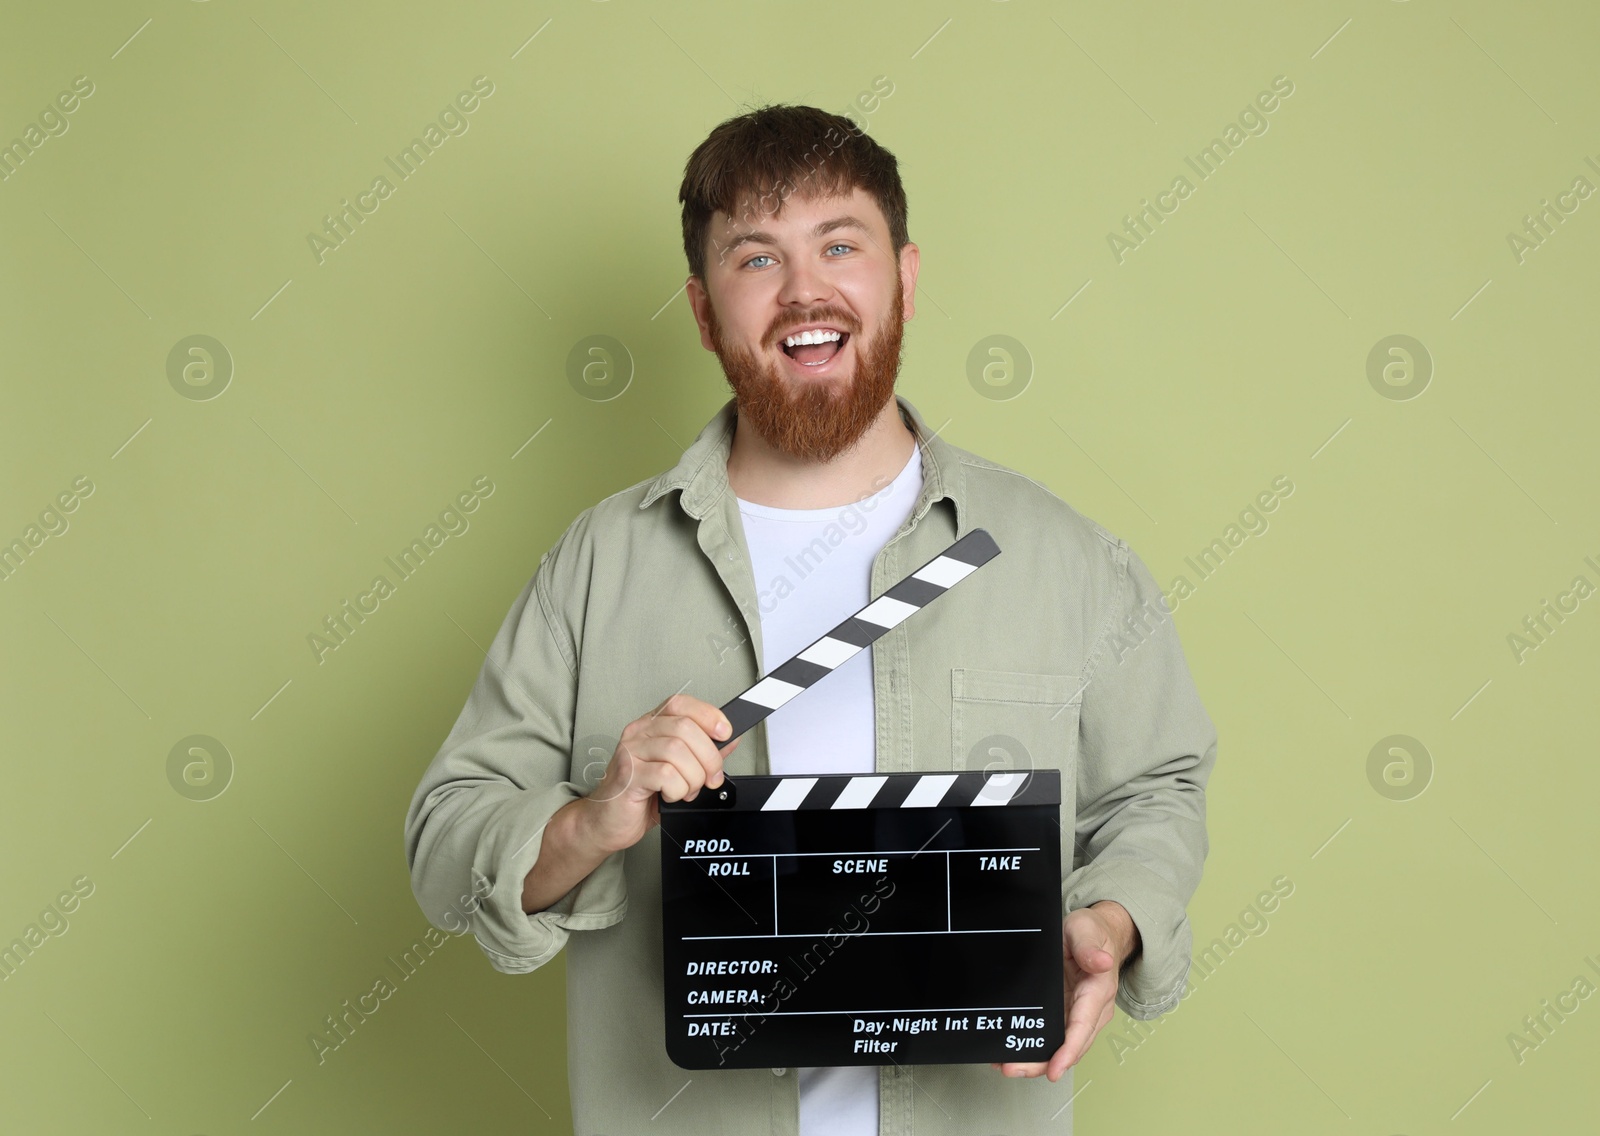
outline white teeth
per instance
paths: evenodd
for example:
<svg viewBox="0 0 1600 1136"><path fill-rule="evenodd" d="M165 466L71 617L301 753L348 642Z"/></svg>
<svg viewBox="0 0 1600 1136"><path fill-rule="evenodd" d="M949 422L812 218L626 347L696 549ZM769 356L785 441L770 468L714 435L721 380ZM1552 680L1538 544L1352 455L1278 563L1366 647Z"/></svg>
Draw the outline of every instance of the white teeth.
<svg viewBox="0 0 1600 1136"><path fill-rule="evenodd" d="M833 330L824 330L808 331L787 337L784 342L785 346L791 347L801 345L839 341L842 337L840 332Z"/></svg>

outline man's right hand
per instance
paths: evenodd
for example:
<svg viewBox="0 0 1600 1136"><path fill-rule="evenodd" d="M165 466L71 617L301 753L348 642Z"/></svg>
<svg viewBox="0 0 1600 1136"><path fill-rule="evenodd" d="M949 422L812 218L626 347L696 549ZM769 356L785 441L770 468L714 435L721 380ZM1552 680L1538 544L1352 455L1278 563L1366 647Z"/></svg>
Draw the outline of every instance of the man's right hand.
<svg viewBox="0 0 1600 1136"><path fill-rule="evenodd" d="M719 749L716 739L728 737L732 726L718 708L693 696L676 693L650 713L628 724L600 782L586 797L587 827L598 846L612 852L632 847L659 821L659 801L694 800L702 788L718 788L723 782L723 759L737 747L742 737Z"/></svg>
<svg viewBox="0 0 1600 1136"><path fill-rule="evenodd" d="M694 799L702 787L718 788L723 782L723 761L743 737L719 748L713 739L729 735L732 726L718 708L691 696L679 694L670 697L653 711L628 724L599 784L591 793L568 802L552 816L545 829L539 855L522 883L522 911L535 914L557 901L613 853L634 846L659 820L659 800Z"/></svg>

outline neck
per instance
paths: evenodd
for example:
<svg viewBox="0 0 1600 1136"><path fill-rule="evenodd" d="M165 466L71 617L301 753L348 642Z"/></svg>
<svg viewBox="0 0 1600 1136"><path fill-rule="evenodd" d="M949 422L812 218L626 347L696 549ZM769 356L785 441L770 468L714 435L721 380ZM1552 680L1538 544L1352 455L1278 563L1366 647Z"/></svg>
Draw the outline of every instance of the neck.
<svg viewBox="0 0 1600 1136"><path fill-rule="evenodd" d="M819 509L849 504L881 489L904 469L917 443L901 415L897 399L891 396L872 424L855 445L826 462L809 462L774 449L756 432L741 407L727 464L728 481L735 494L744 501L776 508Z"/></svg>

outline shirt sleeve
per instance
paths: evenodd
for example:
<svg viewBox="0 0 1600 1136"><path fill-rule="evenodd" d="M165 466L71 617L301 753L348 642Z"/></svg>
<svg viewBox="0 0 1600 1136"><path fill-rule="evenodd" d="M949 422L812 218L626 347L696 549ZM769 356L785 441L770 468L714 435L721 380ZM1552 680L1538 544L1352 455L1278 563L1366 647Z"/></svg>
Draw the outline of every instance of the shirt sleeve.
<svg viewBox="0 0 1600 1136"><path fill-rule="evenodd" d="M1194 940L1185 907L1197 888L1208 847L1205 819L1205 787L1216 758L1217 732L1198 696L1169 611L1154 579L1140 558L1119 540L1115 553L1117 590L1109 625L1090 660L1080 711L1074 868L1064 882L1064 909L1069 911L1103 900L1115 900L1128 911L1138 929L1142 948L1122 969L1116 1001L1134 1019L1151 1019L1176 1007L1186 984Z"/></svg>
<svg viewBox="0 0 1600 1136"><path fill-rule="evenodd" d="M456 723L425 772L411 802L405 824L405 845L414 895L431 924L456 935L469 929L494 968L505 973L528 973L552 959L566 943L570 931L605 928L621 921L626 911L626 893L621 852L613 854L549 908L529 916L522 908L522 886L540 851L545 826L558 809L585 793L574 777L571 752L578 663L572 637L552 596L553 565L566 536L545 557L510 609L489 650Z"/></svg>

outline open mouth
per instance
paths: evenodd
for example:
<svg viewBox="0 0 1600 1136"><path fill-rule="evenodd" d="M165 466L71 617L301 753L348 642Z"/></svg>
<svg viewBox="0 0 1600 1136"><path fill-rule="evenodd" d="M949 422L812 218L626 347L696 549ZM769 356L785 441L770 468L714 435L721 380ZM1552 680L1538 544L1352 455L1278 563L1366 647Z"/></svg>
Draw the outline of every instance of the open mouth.
<svg viewBox="0 0 1600 1136"><path fill-rule="evenodd" d="M824 328L792 333L780 340L778 346L783 353L800 366L810 369L822 369L841 352L850 338L850 333L835 329Z"/></svg>

